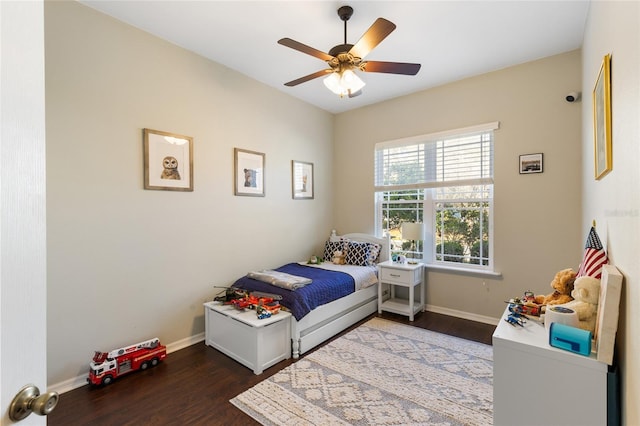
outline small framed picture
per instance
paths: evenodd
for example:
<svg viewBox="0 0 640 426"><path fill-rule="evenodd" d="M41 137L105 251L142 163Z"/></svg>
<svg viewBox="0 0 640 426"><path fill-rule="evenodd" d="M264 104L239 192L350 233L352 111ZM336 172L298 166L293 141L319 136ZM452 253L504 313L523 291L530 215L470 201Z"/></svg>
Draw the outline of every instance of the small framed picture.
<svg viewBox="0 0 640 426"><path fill-rule="evenodd" d="M314 176L313 163L292 160L292 199L314 199Z"/></svg>
<svg viewBox="0 0 640 426"><path fill-rule="evenodd" d="M543 153L537 153L535 154L528 154L519 156L519 174L543 173Z"/></svg>
<svg viewBox="0 0 640 426"><path fill-rule="evenodd" d="M257 152L236 148L234 148L234 195L239 196L248 196L265 197L265 154Z"/></svg>
<svg viewBox="0 0 640 426"><path fill-rule="evenodd" d="M143 132L144 140L144 189L155 190L186 191L193 191L193 138L186 136L144 128Z"/></svg>

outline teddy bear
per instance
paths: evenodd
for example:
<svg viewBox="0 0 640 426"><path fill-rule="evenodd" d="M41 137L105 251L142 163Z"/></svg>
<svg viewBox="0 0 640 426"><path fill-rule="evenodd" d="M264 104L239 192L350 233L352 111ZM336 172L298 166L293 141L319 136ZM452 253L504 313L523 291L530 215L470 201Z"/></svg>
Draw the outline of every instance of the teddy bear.
<svg viewBox="0 0 640 426"><path fill-rule="evenodd" d="M590 331L593 335L595 328L600 291L600 280L592 277L582 276L575 280L572 295L574 300L560 305L573 310L577 313L579 322L578 327L584 330Z"/></svg>
<svg viewBox="0 0 640 426"><path fill-rule="evenodd" d="M341 265L346 263L344 253L341 251L335 251L333 254L332 262L335 264L337 264Z"/></svg>
<svg viewBox="0 0 640 426"><path fill-rule="evenodd" d="M553 292L547 295L535 295L535 302L539 305L548 305L563 304L573 300L571 293L574 288L574 282L576 278L576 272L571 268L567 268L556 273L550 285L554 290Z"/></svg>

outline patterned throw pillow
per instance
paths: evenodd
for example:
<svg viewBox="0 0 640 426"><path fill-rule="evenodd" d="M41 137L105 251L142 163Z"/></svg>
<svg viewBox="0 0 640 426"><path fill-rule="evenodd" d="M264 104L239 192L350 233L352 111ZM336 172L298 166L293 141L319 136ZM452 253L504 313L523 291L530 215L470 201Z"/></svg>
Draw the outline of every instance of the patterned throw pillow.
<svg viewBox="0 0 640 426"><path fill-rule="evenodd" d="M347 244L347 249L345 258L346 264L361 266L367 266L370 261L370 247L369 243L361 242L349 241Z"/></svg>
<svg viewBox="0 0 640 426"><path fill-rule="evenodd" d="M345 247L345 241L331 241L327 240L325 244L325 247L323 255L324 260L330 262L333 257L334 251L344 251Z"/></svg>
<svg viewBox="0 0 640 426"><path fill-rule="evenodd" d="M379 255L381 250L381 245L373 243L367 243L369 244L369 248L370 254L367 262L367 266L375 266Z"/></svg>

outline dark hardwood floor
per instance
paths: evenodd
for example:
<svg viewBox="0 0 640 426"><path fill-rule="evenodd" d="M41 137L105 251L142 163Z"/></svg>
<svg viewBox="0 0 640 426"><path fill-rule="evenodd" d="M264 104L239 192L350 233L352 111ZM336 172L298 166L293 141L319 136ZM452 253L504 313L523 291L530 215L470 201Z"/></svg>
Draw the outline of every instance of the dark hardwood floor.
<svg viewBox="0 0 640 426"><path fill-rule="evenodd" d="M61 395L58 405L48 417L48 426L99 425L117 426L127 425L258 425L254 420L230 404L229 400L290 364L293 360L282 361L256 377L251 370L203 343L199 343L168 355L166 360L155 367L145 371L133 373L116 380L113 384L102 387L84 386ZM494 326L428 312L417 314L412 325L423 328L480 342L490 344ZM380 317L409 324L407 317L384 312Z"/></svg>

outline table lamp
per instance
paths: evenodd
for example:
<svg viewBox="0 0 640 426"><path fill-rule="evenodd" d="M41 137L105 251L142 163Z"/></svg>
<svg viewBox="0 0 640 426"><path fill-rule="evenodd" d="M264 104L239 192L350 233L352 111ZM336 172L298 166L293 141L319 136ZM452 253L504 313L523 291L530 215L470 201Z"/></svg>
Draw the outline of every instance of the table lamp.
<svg viewBox="0 0 640 426"><path fill-rule="evenodd" d="M401 231L402 239L411 241L411 252L415 251L415 241L423 241L424 227L422 223L408 222L404 222L401 226Z"/></svg>

